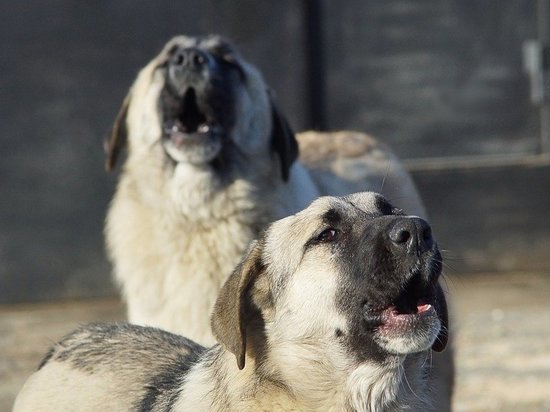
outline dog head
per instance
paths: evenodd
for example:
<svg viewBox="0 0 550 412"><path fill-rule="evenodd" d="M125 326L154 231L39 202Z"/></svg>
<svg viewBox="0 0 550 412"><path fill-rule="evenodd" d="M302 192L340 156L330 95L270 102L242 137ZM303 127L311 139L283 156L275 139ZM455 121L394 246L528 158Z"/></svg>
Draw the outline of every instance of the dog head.
<svg viewBox="0 0 550 412"><path fill-rule="evenodd" d="M109 171L114 167L121 151L128 142L130 149L130 157L135 157L136 161L150 156L151 147L158 147L167 163L174 165L185 164L203 168L210 165L222 170L233 163L226 157L239 156L246 160L271 153L275 154L280 166L282 178L287 180L290 167L298 155L298 147L293 133L286 120L274 105L267 87L258 70L244 60L228 42L217 36L198 37L178 36L169 41L160 53L141 71L124 102L115 121L110 138L106 142L106 166Z"/></svg>
<svg viewBox="0 0 550 412"><path fill-rule="evenodd" d="M319 198L303 211L274 223L266 229L264 236L253 244L246 256L224 285L217 300L212 319L213 333L227 349L236 355L239 367L244 368L245 355L273 357L278 351L283 362L299 365L304 359L315 359L332 365L346 363L383 362L389 358L401 358L430 349L441 351L446 347L448 323L445 297L438 282L442 267L442 259L428 223L420 218L406 215L380 195L372 193L360 193L341 198L333 197Z"/></svg>

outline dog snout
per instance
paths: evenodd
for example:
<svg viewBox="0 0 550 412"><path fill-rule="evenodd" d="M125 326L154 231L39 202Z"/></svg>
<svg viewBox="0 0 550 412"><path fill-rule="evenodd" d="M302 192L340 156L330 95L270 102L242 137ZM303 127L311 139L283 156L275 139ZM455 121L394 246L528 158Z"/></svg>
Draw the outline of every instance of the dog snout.
<svg viewBox="0 0 550 412"><path fill-rule="evenodd" d="M183 94L188 86L201 86L209 78L208 73L214 69L214 60L208 52L198 47L188 47L176 49L168 60L169 83L179 94Z"/></svg>
<svg viewBox="0 0 550 412"><path fill-rule="evenodd" d="M398 218L394 224L390 226L388 235L392 244L403 251L408 254L421 254L432 249L434 242L430 225L423 219L416 217Z"/></svg>
<svg viewBox="0 0 550 412"><path fill-rule="evenodd" d="M181 48L176 50L172 56L170 60L170 64L173 68L180 69L184 69L199 70L205 66L209 64L209 58L208 54L204 51L196 47L190 47L186 48Z"/></svg>

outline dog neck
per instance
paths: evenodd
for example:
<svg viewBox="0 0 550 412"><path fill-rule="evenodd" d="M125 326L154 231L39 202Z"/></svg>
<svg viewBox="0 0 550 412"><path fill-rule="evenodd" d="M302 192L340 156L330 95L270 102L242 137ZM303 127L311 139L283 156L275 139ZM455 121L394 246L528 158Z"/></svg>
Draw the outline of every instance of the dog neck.
<svg viewBox="0 0 550 412"><path fill-rule="evenodd" d="M383 364L365 363L347 370L326 371L321 375L308 373L309 369L303 365L294 365L292 381L288 380L289 374L281 373L270 360L258 362L252 357L247 356L244 370L238 369L234 355L223 349L219 344L207 351L190 372L189 376L177 402L175 410L186 410L186 405L197 404L206 410L219 411L245 410L250 411L294 410L355 411L383 411L430 410L430 406L426 398L426 385L422 369L426 354L417 354L404 357L394 357Z"/></svg>
<svg viewBox="0 0 550 412"><path fill-rule="evenodd" d="M190 405L196 405L195 410L224 411L262 411L285 410L296 410L297 402L289 391L262 373L254 359L247 356L246 365L243 370L238 369L235 356L219 345L215 345L206 352L195 366L191 369L181 390L178 399L174 405L174 411L187 411Z"/></svg>
<svg viewBox="0 0 550 412"><path fill-rule="evenodd" d="M262 181L261 176L247 177L230 176L235 172L229 171L225 176L213 171L210 165L202 167L181 163L174 168L173 176L167 188L173 217L191 225L195 224L205 228L212 225L216 226L219 222L230 219L235 218L249 225L265 219L269 214L269 193L265 193L267 198L259 199L260 189Z"/></svg>
<svg viewBox="0 0 550 412"><path fill-rule="evenodd" d="M346 382L346 409L356 411L387 411L432 410L427 395L427 383L424 369L427 353L409 355L405 357L396 356L379 365L364 364L356 368L349 376Z"/></svg>

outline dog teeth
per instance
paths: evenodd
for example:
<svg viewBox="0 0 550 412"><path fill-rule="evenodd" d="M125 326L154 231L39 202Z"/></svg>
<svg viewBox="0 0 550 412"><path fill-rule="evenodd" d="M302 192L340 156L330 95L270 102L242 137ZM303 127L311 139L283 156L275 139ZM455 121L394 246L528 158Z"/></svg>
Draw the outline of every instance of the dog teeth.
<svg viewBox="0 0 550 412"><path fill-rule="evenodd" d="M209 125L205 124L200 124L198 128L198 132L205 133L209 132L210 130L210 129Z"/></svg>
<svg viewBox="0 0 550 412"><path fill-rule="evenodd" d="M165 125L165 129L166 133L181 133L186 134L187 132L187 127L179 121L175 121L172 125L169 124Z"/></svg>

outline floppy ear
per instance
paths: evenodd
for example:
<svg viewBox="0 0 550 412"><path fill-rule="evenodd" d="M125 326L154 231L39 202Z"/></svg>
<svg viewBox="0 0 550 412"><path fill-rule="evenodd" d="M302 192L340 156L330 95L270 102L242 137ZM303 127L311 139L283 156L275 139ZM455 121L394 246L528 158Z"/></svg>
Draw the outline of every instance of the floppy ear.
<svg viewBox="0 0 550 412"><path fill-rule="evenodd" d="M211 320L211 325L214 335L217 339L225 348L236 356L239 369L243 369L245 365L246 341L246 330L247 322L251 314L250 302L247 302L248 297L248 293L254 281L264 268L261 259L261 248L258 242L254 241L249 248L248 252L230 276L223 286L217 298Z"/></svg>
<svg viewBox="0 0 550 412"><path fill-rule="evenodd" d="M130 95L128 94L123 101L122 105L117 115L109 137L104 142L104 148L106 155L106 161L105 166L107 171L112 171L115 165L121 150L126 146L127 140L127 131L126 120L128 109L130 102Z"/></svg>
<svg viewBox="0 0 550 412"><path fill-rule="evenodd" d="M441 328L439 333L437 337L432 346L432 349L437 352L442 352L446 348L448 341L449 324L448 323L448 311L443 289L437 283L435 301L437 312L441 322Z"/></svg>
<svg viewBox="0 0 550 412"><path fill-rule="evenodd" d="M272 125L271 146L271 150L277 154L280 161L282 177L284 182L288 181L290 168L295 160L297 159L299 152L298 144L293 131L290 126L287 120L276 106L272 97L270 101L272 113Z"/></svg>

